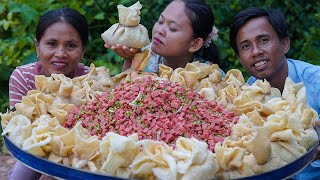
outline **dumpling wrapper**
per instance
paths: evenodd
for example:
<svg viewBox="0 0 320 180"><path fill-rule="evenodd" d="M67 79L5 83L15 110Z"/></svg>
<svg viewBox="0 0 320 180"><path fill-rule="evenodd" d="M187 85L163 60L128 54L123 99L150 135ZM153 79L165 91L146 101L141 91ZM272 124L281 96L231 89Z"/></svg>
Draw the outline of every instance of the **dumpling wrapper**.
<svg viewBox="0 0 320 180"><path fill-rule="evenodd" d="M257 80L256 82L249 86L243 85L241 88L244 92L246 95L250 96L253 100L262 102L263 104L265 101L265 97L271 94L271 86L269 82L265 80L264 81L260 80Z"/></svg>
<svg viewBox="0 0 320 180"><path fill-rule="evenodd" d="M218 96L217 101L221 103L222 105L227 106L229 104L234 104L232 103L235 98L239 95L240 89L239 87L232 85L234 84L229 84L228 86L223 89L219 90L218 92Z"/></svg>
<svg viewBox="0 0 320 180"><path fill-rule="evenodd" d="M59 156L52 152L51 152L48 157L48 160L51 161L55 162L56 163L61 163L63 161L63 157Z"/></svg>
<svg viewBox="0 0 320 180"><path fill-rule="evenodd" d="M239 140L242 138L246 138L244 139L248 140L252 137L253 125L249 118L246 115L242 114L239 119L238 123L232 125L232 129L231 134L232 139Z"/></svg>
<svg viewBox="0 0 320 180"><path fill-rule="evenodd" d="M181 85L185 87L187 86L186 83L186 82L183 76L181 76L180 72L184 70L184 68L176 68L173 72L172 76L170 77L170 81L174 83L176 82Z"/></svg>
<svg viewBox="0 0 320 180"><path fill-rule="evenodd" d="M302 124L297 117L289 112L279 112L275 114L273 114L267 117L267 121L264 125L269 127L269 131L271 135L276 132L279 131L283 130L290 129L294 132L292 133L301 133L304 129Z"/></svg>
<svg viewBox="0 0 320 180"><path fill-rule="evenodd" d="M138 135L137 134L133 134L127 137L111 132L108 132L104 138L103 136L103 138L99 146L100 146L100 154L102 154L102 165L100 170L109 174L112 175L128 178L131 173L129 167L133 160L139 152L139 147L140 147L137 143L138 139Z"/></svg>
<svg viewBox="0 0 320 180"><path fill-rule="evenodd" d="M66 98L70 97L71 94L73 89L73 84L72 79L69 78L62 74L52 74L51 76L56 80L60 80L61 82L58 92L59 95L61 96L68 97Z"/></svg>
<svg viewBox="0 0 320 180"><path fill-rule="evenodd" d="M225 79L228 84L232 84L236 87L238 87L242 86L245 82L244 78L240 70L236 69L232 69L228 71L225 77Z"/></svg>
<svg viewBox="0 0 320 180"><path fill-rule="evenodd" d="M298 139L299 146L300 145L306 149L307 150L308 150L312 147L313 147L316 142L317 142L318 138L318 137L317 133L313 127L309 128L305 130L301 133L301 137L299 141Z"/></svg>
<svg viewBox="0 0 320 180"><path fill-rule="evenodd" d="M59 156L63 157L67 157L73 154L72 149L74 148L75 144L75 130L73 127L72 129L63 134L58 135L53 137L51 142L50 144L52 148L52 152Z"/></svg>
<svg viewBox="0 0 320 180"><path fill-rule="evenodd" d="M280 158L281 157L275 156L271 157L267 163L260 165L256 163L256 160L252 153L248 155L245 155L244 160L243 158L244 163L249 165L252 170L253 170L255 174L259 174L273 170L282 167L288 163L284 161Z"/></svg>
<svg viewBox="0 0 320 180"><path fill-rule="evenodd" d="M244 146L245 145L247 150L249 150L254 156L256 160L257 164L261 165L266 163L269 161L271 154L271 145L269 136L269 132L267 127L254 127L253 130L253 137L247 141L244 142Z"/></svg>
<svg viewBox="0 0 320 180"><path fill-rule="evenodd" d="M6 113L1 113L0 111L1 123L2 129L5 129L6 127L13 117L19 114L17 111L10 111L8 109Z"/></svg>
<svg viewBox="0 0 320 180"><path fill-rule="evenodd" d="M173 72L172 76L170 77L170 81L174 83L175 82L185 87L193 88L197 88L199 86L199 82L198 82L200 75L201 77L201 72L199 68L194 64L192 63L188 63L185 68L176 68Z"/></svg>
<svg viewBox="0 0 320 180"><path fill-rule="evenodd" d="M217 96L215 91L213 90L215 89L209 88L203 88L197 93L199 94L203 97L210 101L214 101L216 99L216 95Z"/></svg>
<svg viewBox="0 0 320 180"><path fill-rule="evenodd" d="M278 141L276 142L271 142L272 153L272 157L278 157L285 162L288 163L292 162L298 158L299 156L298 157L291 152L290 149L293 149L291 148L289 149L284 146L280 142L282 141ZM301 153L302 152L298 153L301 154ZM301 145L300 148L301 150ZM293 148L294 150L294 147ZM303 152L302 153L303 155Z"/></svg>
<svg viewBox="0 0 320 180"><path fill-rule="evenodd" d="M146 48L143 52L135 54L133 60L132 58L132 63L131 68L139 71L144 71L145 67L146 67L150 60L151 52L151 50L147 49Z"/></svg>
<svg viewBox="0 0 320 180"><path fill-rule="evenodd" d="M149 38L148 35L148 31L144 26L140 24L137 26L133 27L129 27L121 26L121 25L117 23L112 26L106 31L101 35L104 41L110 45L114 46L114 45L118 44L125 45L125 46L139 49L144 47L150 44Z"/></svg>
<svg viewBox="0 0 320 180"><path fill-rule="evenodd" d="M176 142L176 149L171 153L177 160L177 170L180 175L182 175L181 179L213 179L217 170L217 164L215 160L214 161L214 156L212 152L208 150L208 145L204 142L202 142L192 137L191 139L186 138L182 137L179 137Z"/></svg>
<svg viewBox="0 0 320 180"><path fill-rule="evenodd" d="M76 91L75 91L71 94L70 101L70 103L74 104L75 106L79 106L86 103L86 97L87 89L84 87L80 89Z"/></svg>
<svg viewBox="0 0 320 180"><path fill-rule="evenodd" d="M142 7L142 6L139 1L129 7L126 7L122 5L118 5L117 7L119 15L119 23L124 26L130 27L131 26L137 26L140 22L140 10Z"/></svg>
<svg viewBox="0 0 320 180"><path fill-rule="evenodd" d="M194 63L188 63L186 66L184 71L179 72L181 76L185 79L186 85L188 87L193 89L197 87L199 84L198 80L201 79L202 79L203 75L205 75L198 66ZM209 72L208 70L207 74Z"/></svg>
<svg viewBox="0 0 320 180"><path fill-rule="evenodd" d="M47 77L43 75L35 75L35 85L36 89L42 91L40 92L49 93L55 93L59 90L61 81L59 80L54 80L53 77Z"/></svg>
<svg viewBox="0 0 320 180"><path fill-rule="evenodd" d="M191 63L196 66L200 69L201 74L200 72L199 80L200 79L202 79L206 77L210 74L211 70L211 65L210 65L206 63L201 63L198 61L194 62Z"/></svg>
<svg viewBox="0 0 320 180"><path fill-rule="evenodd" d="M17 115L13 117L12 118L8 124L3 130L2 134L0 135L4 135L8 134L8 138L16 145L21 148L23 144L24 140L25 140L31 136L32 132L32 128L30 119L22 115Z"/></svg>
<svg viewBox="0 0 320 180"><path fill-rule="evenodd" d="M70 161L68 162L63 162L64 164L66 163L70 164L68 165L77 169L81 169L93 172L97 172L98 171L98 167L94 162L86 160L80 159L79 158L75 156L70 156L72 157L69 157L67 161Z"/></svg>
<svg viewBox="0 0 320 180"><path fill-rule="evenodd" d="M211 67L211 74L209 74L209 77L208 77L211 82L214 83L219 83L222 79L222 75L220 71L219 70L219 66L217 64L213 64Z"/></svg>
<svg viewBox="0 0 320 180"><path fill-rule="evenodd" d="M314 109L306 107L304 104L299 104L297 108L293 111L292 111L297 117L301 122L303 126L304 129L307 129L311 127L315 126L316 121L318 121L318 114Z"/></svg>
<svg viewBox="0 0 320 180"><path fill-rule="evenodd" d="M159 179L176 179L177 175L177 165L175 160L172 154L172 147L169 147L166 143L150 140L145 139L138 142L142 146L142 150L135 158L130 166L132 170L133 176L135 178L145 178L156 177Z"/></svg>
<svg viewBox="0 0 320 180"><path fill-rule="evenodd" d="M245 150L245 149L237 147L227 147L223 144L217 143L215 147L215 151L218 164L221 169L225 170L229 170L239 168L242 166L242 161L246 151Z"/></svg>
<svg viewBox="0 0 320 180"><path fill-rule="evenodd" d="M266 106L266 105L258 101L253 100L249 95L245 94L241 94L233 100L234 103L236 107L235 113L238 115L242 114L242 113L246 114L255 110L259 112L262 116L266 117L272 114L274 114L274 111Z"/></svg>
<svg viewBox="0 0 320 180"><path fill-rule="evenodd" d="M252 169L251 169L249 165L245 164L243 160L246 153L246 150L242 148L229 146L228 144L232 144L234 143L229 143L226 141L224 141L223 144L219 143L218 142L215 146L216 159L218 163L219 167L219 170L217 174L218 178L232 179L237 178L253 175L254 175L254 173Z"/></svg>
<svg viewBox="0 0 320 180"><path fill-rule="evenodd" d="M266 121L266 117L261 116L261 114L257 111L255 110L246 114L254 126L256 126L260 127L264 125Z"/></svg>
<svg viewBox="0 0 320 180"><path fill-rule="evenodd" d="M32 136L24 141L22 149L26 151L27 151L32 154L40 157L44 157L47 156L47 153L45 148L43 147L47 145L51 142L52 137L52 133L48 132L49 133L44 133L40 135L36 138L35 136Z"/></svg>
<svg viewBox="0 0 320 180"><path fill-rule="evenodd" d="M121 83L124 82L130 81L134 80L131 78L134 77L138 76L138 71L130 68L112 77L112 79L114 83L116 86Z"/></svg>
<svg viewBox="0 0 320 180"><path fill-rule="evenodd" d="M101 36L106 43L113 46L113 45L120 44L130 47L137 48L139 49L146 46L150 43L148 35L148 31L143 25L139 24L140 22L140 10L142 6L139 1L137 3L129 7L128 8L121 5L117 5L119 16L119 23L117 23L113 25L101 35Z"/></svg>
<svg viewBox="0 0 320 180"><path fill-rule="evenodd" d="M204 180L215 179L217 169L217 165L216 161L214 157L214 154L210 152L205 162L203 162L203 165L197 166L192 166L189 168L187 173L183 175L181 179L184 180L191 180L195 179Z"/></svg>
<svg viewBox="0 0 320 180"><path fill-rule="evenodd" d="M31 136L23 142L23 146L22 149L27 151L33 154L38 156L43 157L50 153L52 150L50 143L52 139L57 133L57 132L61 132L61 129L56 129L57 126L60 125L58 120L47 115L41 115L40 117L35 120L32 124L33 127Z"/></svg>
<svg viewBox="0 0 320 180"><path fill-rule="evenodd" d="M273 109L275 112L280 111L286 111L290 109L290 105L288 101L281 98L282 97L276 97L278 98L274 98L269 100L264 104L271 109Z"/></svg>
<svg viewBox="0 0 320 180"><path fill-rule="evenodd" d="M97 74L96 81L104 87L113 88L114 86L114 84L111 78L110 74L110 70L105 67L101 66L102 67L97 67L96 70L97 70Z"/></svg>
<svg viewBox="0 0 320 180"><path fill-rule="evenodd" d="M64 124L64 123L67 119L68 111L69 113L74 106L73 104L61 104L59 105L52 105L48 108L48 112L54 117L55 117L59 120L60 124Z"/></svg>
<svg viewBox="0 0 320 180"><path fill-rule="evenodd" d="M76 157L77 157L81 160L91 160L97 156L99 152L99 147L100 141L97 136L91 136L87 129L86 129L82 127L82 123L83 122L79 121L74 128L75 130L75 140L74 147L72 150Z"/></svg>
<svg viewBox="0 0 320 180"><path fill-rule="evenodd" d="M31 99L26 96L25 95L22 99L21 103L16 103L15 105L16 111L17 111L21 114L27 117L28 119L32 120L36 119L34 118L39 115L39 109L37 105L33 102L32 103Z"/></svg>
<svg viewBox="0 0 320 180"><path fill-rule="evenodd" d="M161 64L159 64L159 77L163 78L170 79L170 77L171 77L173 73L173 69L171 67Z"/></svg>
<svg viewBox="0 0 320 180"><path fill-rule="evenodd" d="M306 104L306 90L303 82L297 83L296 84L289 78L291 77L287 77L285 83L282 95L282 98L288 100L292 106L293 105L299 104L301 103Z"/></svg>
<svg viewBox="0 0 320 180"><path fill-rule="evenodd" d="M202 90L201 89L205 88L209 88L215 91L214 87L213 89L214 85L209 79L210 78L205 78L201 80L198 86L198 87L194 90L198 92Z"/></svg>

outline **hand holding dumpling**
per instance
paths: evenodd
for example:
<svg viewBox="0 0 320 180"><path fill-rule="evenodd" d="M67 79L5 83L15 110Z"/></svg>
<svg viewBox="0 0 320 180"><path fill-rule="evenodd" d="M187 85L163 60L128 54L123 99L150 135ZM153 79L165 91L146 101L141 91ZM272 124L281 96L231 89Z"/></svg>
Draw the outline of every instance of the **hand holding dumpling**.
<svg viewBox="0 0 320 180"><path fill-rule="evenodd" d="M134 48L128 47L124 45L119 44L113 45L112 45L105 43L104 46L106 48L108 48L112 50L120 56L126 60L129 60L133 59L134 55L137 53L141 52L141 49L137 48Z"/></svg>

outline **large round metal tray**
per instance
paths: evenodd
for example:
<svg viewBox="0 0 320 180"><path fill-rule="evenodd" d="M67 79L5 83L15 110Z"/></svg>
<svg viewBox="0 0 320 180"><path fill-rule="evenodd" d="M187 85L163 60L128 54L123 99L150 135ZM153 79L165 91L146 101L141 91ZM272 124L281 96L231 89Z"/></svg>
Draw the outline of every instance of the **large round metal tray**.
<svg viewBox="0 0 320 180"><path fill-rule="evenodd" d="M120 180L121 178L109 176L105 174L100 174L73 168L49 161L46 159L35 156L29 153L22 150L15 145L5 136L4 137L5 145L10 153L18 160L27 166L41 173L45 174L61 179L105 179ZM263 179L267 180L282 179L290 178L291 177L303 169L313 161L317 154L319 143L318 141L307 153L297 159L293 162L282 167L262 174L246 177L241 179L252 180L259 180Z"/></svg>

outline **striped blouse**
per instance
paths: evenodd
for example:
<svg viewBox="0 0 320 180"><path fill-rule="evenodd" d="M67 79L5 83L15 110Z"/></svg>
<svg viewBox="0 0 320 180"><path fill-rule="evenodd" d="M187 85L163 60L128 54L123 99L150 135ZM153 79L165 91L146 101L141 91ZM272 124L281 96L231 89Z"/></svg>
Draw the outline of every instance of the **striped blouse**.
<svg viewBox="0 0 320 180"><path fill-rule="evenodd" d="M36 63L32 63L17 67L13 72L10 77L9 84L9 93L10 109L12 109L16 103L22 102L21 101L22 97L26 95L29 90L35 89L35 75L44 75L43 67L42 66L40 62L34 62ZM83 75L88 73L90 69L89 68L89 67L82 65L84 64L79 63L78 66L75 71L74 76L75 77Z"/></svg>

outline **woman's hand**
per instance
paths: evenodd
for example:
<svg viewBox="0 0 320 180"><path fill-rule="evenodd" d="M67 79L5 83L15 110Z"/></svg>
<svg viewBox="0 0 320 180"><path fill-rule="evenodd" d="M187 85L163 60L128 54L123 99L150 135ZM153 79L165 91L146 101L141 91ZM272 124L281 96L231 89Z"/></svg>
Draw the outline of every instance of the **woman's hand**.
<svg viewBox="0 0 320 180"><path fill-rule="evenodd" d="M51 176L49 176L44 174L38 179L41 180L57 180Z"/></svg>
<svg viewBox="0 0 320 180"><path fill-rule="evenodd" d="M141 49L131 48L129 48L129 47L118 44L116 46L112 46L106 43L104 45L105 48L108 48L112 50L120 56L126 60L132 60L135 54L141 52Z"/></svg>

